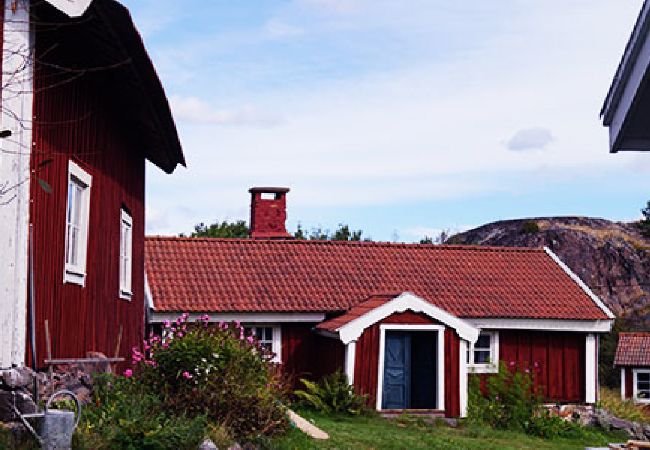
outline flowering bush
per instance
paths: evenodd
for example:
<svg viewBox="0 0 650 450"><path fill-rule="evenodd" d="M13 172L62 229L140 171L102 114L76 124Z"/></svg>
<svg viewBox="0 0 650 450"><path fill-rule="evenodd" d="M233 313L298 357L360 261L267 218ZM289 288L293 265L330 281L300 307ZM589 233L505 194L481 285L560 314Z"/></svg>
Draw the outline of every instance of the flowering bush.
<svg viewBox="0 0 650 450"><path fill-rule="evenodd" d="M184 314L174 322L166 322L161 336L152 334L143 343L142 350L134 347L132 355L134 370L125 372L123 376L137 378L141 383L160 396L166 407L173 411L193 417L204 415L227 429L237 438L253 439L274 434L287 428L286 410L282 405L285 396L284 382L279 373L269 361L272 355L251 335L247 335L243 327L238 322L210 324L207 315L194 323L187 323L188 314Z"/></svg>

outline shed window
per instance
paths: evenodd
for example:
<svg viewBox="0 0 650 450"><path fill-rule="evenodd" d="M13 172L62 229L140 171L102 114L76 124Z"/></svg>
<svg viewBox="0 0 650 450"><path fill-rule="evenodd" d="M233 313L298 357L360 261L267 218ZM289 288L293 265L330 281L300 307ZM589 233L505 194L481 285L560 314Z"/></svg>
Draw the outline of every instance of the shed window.
<svg viewBox="0 0 650 450"><path fill-rule="evenodd" d="M88 238L90 195L92 177L71 160L69 164L66 221L64 282L76 283L83 286L85 282Z"/></svg>
<svg viewBox="0 0 650 450"><path fill-rule="evenodd" d="M478 338L474 345L469 348L467 358L471 371L477 373L493 373L498 371L498 352L499 340L497 331L484 331L480 333Z"/></svg>
<svg viewBox="0 0 650 450"><path fill-rule="evenodd" d="M281 362L281 328L278 326L256 326L252 327L246 327L245 330L247 334L253 334L260 344L271 352L273 353L272 362Z"/></svg>
<svg viewBox="0 0 650 450"><path fill-rule="evenodd" d="M638 370L638 369L634 371L634 396L635 400L642 402L650 402L650 370Z"/></svg>
<svg viewBox="0 0 650 450"><path fill-rule="evenodd" d="M120 282L119 294L121 298L130 299L132 295L132 219L129 213L123 209L121 210L120 231L120 258L119 262Z"/></svg>

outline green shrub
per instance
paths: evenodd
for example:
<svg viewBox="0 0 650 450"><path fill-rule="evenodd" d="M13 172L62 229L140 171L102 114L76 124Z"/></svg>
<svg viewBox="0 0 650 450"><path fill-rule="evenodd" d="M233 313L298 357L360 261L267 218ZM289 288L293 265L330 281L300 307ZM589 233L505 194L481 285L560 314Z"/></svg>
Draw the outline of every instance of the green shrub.
<svg viewBox="0 0 650 450"><path fill-rule="evenodd" d="M534 221L527 221L522 224L521 232L525 234L530 234L539 232L540 229L538 224Z"/></svg>
<svg viewBox="0 0 650 450"><path fill-rule="evenodd" d="M82 409L82 417L75 438L75 448L111 449L115 448L126 449L148 449L153 450L176 449L195 449L202 441L205 433L206 421L204 416L189 418L182 414L174 414L167 410L159 397L149 392L135 380L123 377L104 374L95 377L93 402Z"/></svg>
<svg viewBox="0 0 650 450"><path fill-rule="evenodd" d="M304 379L300 379L301 383L305 386L305 390L295 390L295 396L308 406L321 412L330 413L344 413L354 415L360 414L365 408L367 397L355 393L353 388L349 383L347 376L340 370L324 377L317 383Z"/></svg>
<svg viewBox="0 0 650 450"><path fill-rule="evenodd" d="M598 406L608 411L612 414L619 418L631 421L650 425L650 410L646 409L643 405L637 404L630 399L622 400L618 389L613 389L601 388L599 398Z"/></svg>
<svg viewBox="0 0 650 450"><path fill-rule="evenodd" d="M526 433L532 435L547 439L556 438L580 439L589 437L593 432L574 422L565 420L561 417L552 415L547 410L541 411L530 419L525 429Z"/></svg>
<svg viewBox="0 0 650 450"><path fill-rule="evenodd" d="M539 409L540 399L534 390L531 376L527 373L508 370L505 365L501 362L498 373L488 378L485 392L481 392L479 377L475 376L470 377L468 400L468 421L476 423L484 424L497 429L525 430L531 419Z"/></svg>
<svg viewBox="0 0 650 450"><path fill-rule="evenodd" d="M151 336L144 346L144 353L134 348L133 357L136 367L134 376L151 392L157 393L168 410L191 417L206 416L210 421L224 427L237 439L254 440L283 431L289 426L283 404L285 397L284 381L280 373L270 361L271 354L251 336L246 336L244 328L238 323L221 323L217 326L208 323L207 316L195 323L186 323L187 315L185 314L174 323L166 323L162 338Z"/></svg>

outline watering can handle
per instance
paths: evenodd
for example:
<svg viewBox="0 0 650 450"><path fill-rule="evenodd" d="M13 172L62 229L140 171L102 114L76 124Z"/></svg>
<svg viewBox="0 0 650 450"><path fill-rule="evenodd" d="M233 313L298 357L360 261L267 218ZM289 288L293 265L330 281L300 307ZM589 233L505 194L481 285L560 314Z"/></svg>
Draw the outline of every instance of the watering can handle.
<svg viewBox="0 0 650 450"><path fill-rule="evenodd" d="M62 395L66 395L72 398L75 402L77 411L76 412L76 418L74 428L76 429L80 420L81 414L81 405L79 400L75 394L72 391L63 389L65 390L60 390L51 395L47 402L45 406L45 412L47 412L53 399L57 397Z"/></svg>

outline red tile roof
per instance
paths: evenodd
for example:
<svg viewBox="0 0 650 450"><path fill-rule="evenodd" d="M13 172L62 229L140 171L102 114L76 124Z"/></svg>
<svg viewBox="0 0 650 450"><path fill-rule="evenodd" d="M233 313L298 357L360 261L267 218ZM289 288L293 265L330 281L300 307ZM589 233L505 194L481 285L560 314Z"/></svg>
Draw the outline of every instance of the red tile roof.
<svg viewBox="0 0 650 450"><path fill-rule="evenodd" d="M620 333L618 344L614 361L614 365L625 366L650 366L650 332L637 332L633 333Z"/></svg>
<svg viewBox="0 0 650 450"><path fill-rule="evenodd" d="M146 242L146 271L156 311L235 312L315 312L344 311L376 293L409 291L458 317L546 318L571 319L608 319L604 313L543 249L350 242L288 240L280 241L268 240L147 237Z"/></svg>

